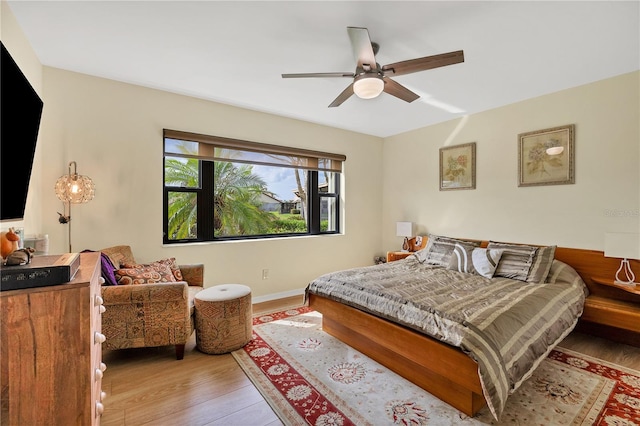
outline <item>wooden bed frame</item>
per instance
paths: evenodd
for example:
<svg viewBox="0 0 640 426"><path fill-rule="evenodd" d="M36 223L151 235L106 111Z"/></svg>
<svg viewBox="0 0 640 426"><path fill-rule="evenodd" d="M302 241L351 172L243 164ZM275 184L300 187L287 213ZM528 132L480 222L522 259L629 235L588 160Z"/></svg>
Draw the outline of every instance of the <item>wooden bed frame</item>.
<svg viewBox="0 0 640 426"><path fill-rule="evenodd" d="M309 294L309 306L321 313L323 330L373 359L471 417L484 406L485 401L478 373L478 364L459 349L413 330L354 308L318 295ZM625 300L620 303L640 303L640 295L628 294L616 288L601 285L594 281L592 277L613 277L620 263L619 259L605 257L602 251L557 247L555 254L555 258L572 266L581 276L590 290L590 297L612 300ZM638 270L640 262L632 261L633 270ZM489 241L482 241L481 246L485 248Z"/></svg>

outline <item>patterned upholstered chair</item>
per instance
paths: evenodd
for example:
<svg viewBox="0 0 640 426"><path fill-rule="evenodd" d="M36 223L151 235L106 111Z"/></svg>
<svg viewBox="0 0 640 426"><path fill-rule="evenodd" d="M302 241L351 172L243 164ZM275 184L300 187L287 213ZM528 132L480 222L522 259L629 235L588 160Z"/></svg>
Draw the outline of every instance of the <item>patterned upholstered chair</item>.
<svg viewBox="0 0 640 426"><path fill-rule="evenodd" d="M179 360L183 358L185 345L194 330L194 295L203 288L204 264L178 265L183 281L107 286L101 288L106 310L102 315L102 333L107 337L103 345L108 349L118 349L175 345L176 357ZM107 254L116 268L125 265L137 264L132 253L130 246L123 245L102 249L102 253Z"/></svg>

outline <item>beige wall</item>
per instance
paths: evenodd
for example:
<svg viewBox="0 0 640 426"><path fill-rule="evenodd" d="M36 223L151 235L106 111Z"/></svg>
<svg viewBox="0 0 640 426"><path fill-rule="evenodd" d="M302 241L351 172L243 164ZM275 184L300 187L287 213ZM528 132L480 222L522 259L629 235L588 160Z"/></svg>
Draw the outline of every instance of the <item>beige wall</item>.
<svg viewBox="0 0 640 426"><path fill-rule="evenodd" d="M310 280L322 273L353 266L370 264L381 245L379 227L381 220L381 171L382 139L141 87L46 67L43 72L47 114L42 126L43 138L39 147L47 160L43 167L44 192L43 197L43 228L49 235L52 252L64 252L67 248L67 226L58 224L56 212L64 208L53 193L53 185L59 176L66 173L68 161L76 160L79 173L90 176L96 184L96 198L87 204L71 206L73 251L98 249L117 244L130 244L138 261L148 261L174 256L181 263L205 263L206 284L243 283L251 286L255 297L303 290ZM343 217L344 235L210 243L195 245L162 246L162 128L172 129L345 154L343 189L345 213ZM269 280L262 280L262 269L269 269Z"/></svg>
<svg viewBox="0 0 640 426"><path fill-rule="evenodd" d="M95 200L72 208L73 250L96 249L115 244L130 244L141 262L173 256L181 263L205 262L207 286L228 282L248 283L257 299L299 293L317 274L370 263L373 256L399 247L402 239L395 236L395 221L415 221L418 235L430 232L465 237L602 249L604 232L638 232L640 228L640 129L640 76L638 72L559 92L392 137L382 139L112 81L41 66L6 3L2 1L2 39L45 102L45 106L24 224L27 234L49 233L51 254L67 251L67 226L57 223L57 213L64 208L52 192L56 179L67 171L68 161L76 160L79 172L93 178L97 187ZM162 128L167 128L347 154L343 191L344 197L343 235L215 243L164 247L162 241ZM576 184L517 188L517 133L575 123L576 127ZM477 142L477 190L439 192L438 188L439 147ZM261 280L263 268L270 270L270 280Z"/></svg>
<svg viewBox="0 0 640 426"><path fill-rule="evenodd" d="M635 72L617 77L532 99L388 138L384 142L383 165L383 245L392 248L399 246L401 239L395 236L395 221L412 221L417 224L419 234L431 233L472 238L559 245L579 248L604 249L604 232L640 232L640 220L638 213L640 206L640 72ZM517 187L517 137L519 133L559 126L575 123L575 184L533 187ZM477 190L439 191L439 147L477 142Z"/></svg>
<svg viewBox="0 0 640 426"><path fill-rule="evenodd" d="M37 93L42 97L42 66L6 2L2 1L0 5L0 38L7 49ZM41 231L41 204L42 192L40 165L42 161L40 152L36 151L25 212L24 221L10 221L2 223L2 229L10 227L23 227L27 235L36 234Z"/></svg>

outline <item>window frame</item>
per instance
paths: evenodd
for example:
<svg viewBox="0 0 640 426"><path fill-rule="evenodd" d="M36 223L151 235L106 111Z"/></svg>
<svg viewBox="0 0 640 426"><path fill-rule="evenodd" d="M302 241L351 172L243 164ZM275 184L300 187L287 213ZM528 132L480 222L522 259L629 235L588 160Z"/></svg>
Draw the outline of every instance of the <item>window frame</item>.
<svg viewBox="0 0 640 426"><path fill-rule="evenodd" d="M287 147L191 133L165 129L163 135L163 244L182 244L242 240L248 240L317 235L331 235L341 233L340 188L342 165L346 159L345 155ZM277 164L269 165L275 167L286 167L305 171L307 175L307 232L302 233L259 234L215 237L213 214L214 176L215 162L237 162L201 155L177 154L166 150L166 139L189 141L210 145L209 149L218 147L287 156L302 156L309 161L302 167ZM170 193L195 193L197 201L196 238L176 239L168 239L169 219L169 197ZM198 160L199 185L197 187L173 186L166 185L166 158L189 158ZM321 231L321 203L324 198L332 198L335 203L335 230ZM324 171L333 173L334 185L333 192L321 192L318 186L319 174ZM261 162L238 161L246 164L265 165Z"/></svg>

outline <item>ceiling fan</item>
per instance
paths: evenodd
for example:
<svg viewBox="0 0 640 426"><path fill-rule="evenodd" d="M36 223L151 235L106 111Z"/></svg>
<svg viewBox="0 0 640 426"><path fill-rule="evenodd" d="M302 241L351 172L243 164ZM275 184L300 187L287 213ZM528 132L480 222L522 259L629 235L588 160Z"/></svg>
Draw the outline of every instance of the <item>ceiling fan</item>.
<svg viewBox="0 0 640 426"><path fill-rule="evenodd" d="M353 94L364 99L370 99L379 96L383 91L407 102L412 102L420 96L391 79L390 76L397 76L464 62L463 50L403 61L381 66L376 62L375 55L379 48L379 44L371 42L367 28L347 27L353 51L357 64L355 72L300 73L294 74L282 74L283 78L336 77L346 77L353 78L353 81L328 107L338 107Z"/></svg>

